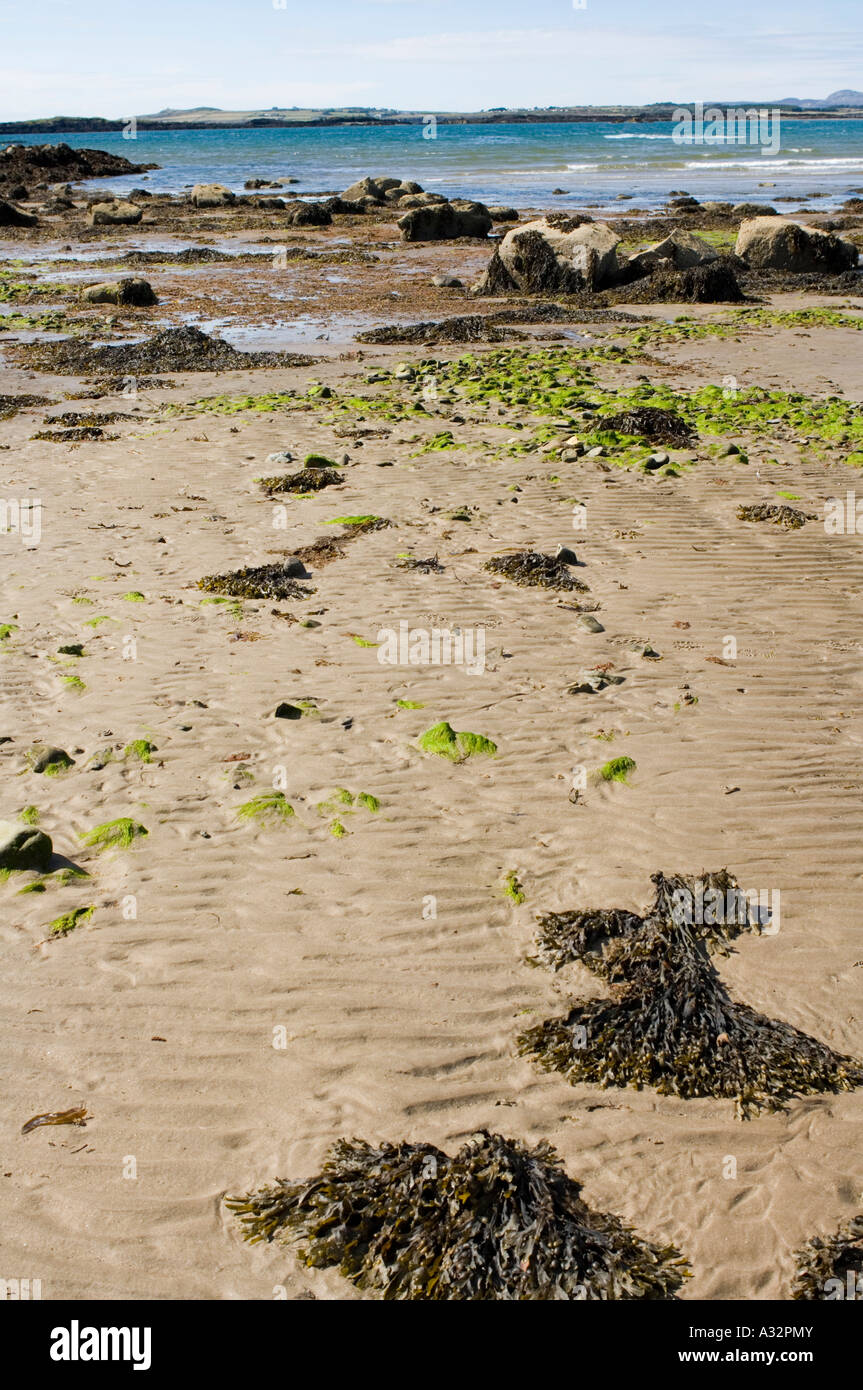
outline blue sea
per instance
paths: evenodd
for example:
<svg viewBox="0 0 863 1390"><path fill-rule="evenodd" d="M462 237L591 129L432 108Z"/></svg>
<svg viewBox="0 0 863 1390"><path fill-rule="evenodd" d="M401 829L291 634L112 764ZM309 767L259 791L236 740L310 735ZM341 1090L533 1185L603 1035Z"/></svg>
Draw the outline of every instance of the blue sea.
<svg viewBox="0 0 863 1390"><path fill-rule="evenodd" d="M643 124L581 123L332 127L320 128L138 131L134 140L114 131L8 137L8 143L65 142L119 153L137 162L156 162L162 167L147 176L98 181L93 185L122 192L143 183L153 191L180 192L196 182L218 181L240 192L246 179L295 176L297 194L343 189L366 173L415 179L433 192L519 206L620 205L619 195L628 195L636 207L656 207L675 189L705 199L766 201L825 193L833 203L863 189L863 121L811 119L781 121L765 148L742 137L697 140L679 144L672 122ZM566 189L566 195L551 197L555 187Z"/></svg>

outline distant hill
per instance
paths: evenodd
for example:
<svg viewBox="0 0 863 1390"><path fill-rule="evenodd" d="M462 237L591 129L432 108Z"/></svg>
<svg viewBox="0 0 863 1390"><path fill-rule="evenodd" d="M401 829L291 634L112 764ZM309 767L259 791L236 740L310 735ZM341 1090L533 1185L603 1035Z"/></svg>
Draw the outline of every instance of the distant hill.
<svg viewBox="0 0 863 1390"><path fill-rule="evenodd" d="M851 89L843 89L835 92L823 99L808 99L786 98L777 104L782 105L792 105L804 109L814 110L841 107L863 107L863 92Z"/></svg>

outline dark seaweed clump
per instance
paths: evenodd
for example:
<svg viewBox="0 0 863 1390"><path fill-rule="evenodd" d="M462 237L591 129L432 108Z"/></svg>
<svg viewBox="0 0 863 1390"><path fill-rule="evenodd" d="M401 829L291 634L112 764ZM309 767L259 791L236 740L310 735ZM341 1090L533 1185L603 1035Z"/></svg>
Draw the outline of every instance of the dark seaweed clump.
<svg viewBox="0 0 863 1390"><path fill-rule="evenodd" d="M768 521L788 529L799 529L809 520L817 519L815 514L807 513L785 504L770 504L765 502L751 505L740 505L737 510L738 519L749 521Z"/></svg>
<svg viewBox="0 0 863 1390"><path fill-rule="evenodd" d="M692 442L692 430L685 420L673 411L654 407L638 407L612 416L602 417L601 428L644 439L671 447L684 447Z"/></svg>
<svg viewBox="0 0 863 1390"><path fill-rule="evenodd" d="M18 411L32 407L46 406L52 404L50 398L38 395L18 394L20 395L0 394L0 421L12 418Z"/></svg>
<svg viewBox="0 0 863 1390"><path fill-rule="evenodd" d="M87 426L85 427L72 427L55 430L41 430L30 436L31 440L36 440L61 443L72 443L116 440L120 436L107 434L102 428L97 426Z"/></svg>
<svg viewBox="0 0 863 1390"><path fill-rule="evenodd" d="M431 321L408 325L389 325L356 334L356 340L368 343L393 344L432 344L486 342L501 342L511 338L520 338L524 336L514 330L504 331L485 316L475 314L452 317L442 321Z"/></svg>
<svg viewBox="0 0 863 1390"><path fill-rule="evenodd" d="M521 586L530 586L550 589L587 591L588 586L573 576L568 566L557 558L538 552L525 551L493 558L485 563L486 570L504 577Z"/></svg>
<svg viewBox="0 0 863 1390"><path fill-rule="evenodd" d="M674 1246L657 1246L639 1237L616 1216L592 1211L580 1197L580 1185L567 1176L555 1151L543 1142L535 1148L484 1131L451 1157L432 1145L403 1143L374 1146L359 1140L336 1142L317 1177L296 1185L280 1179L272 1186L225 1201L241 1222L248 1241L305 1240L298 1257L310 1268L335 1267L356 1286L380 1293L385 1300L545 1301L562 1300L665 1300L673 1298L690 1271Z"/></svg>
<svg viewBox="0 0 863 1390"><path fill-rule="evenodd" d="M319 468L305 468L293 474L260 478L257 480L268 494L287 492L305 493L320 490L330 486L342 484L345 477L335 469Z"/></svg>
<svg viewBox="0 0 863 1390"><path fill-rule="evenodd" d="M551 301L531 301L488 315L488 321L495 324L518 323L528 324L606 322L616 323L621 322L639 323L639 317L619 310L609 309L591 309L584 307L575 308L561 305Z"/></svg>
<svg viewBox="0 0 863 1390"><path fill-rule="evenodd" d="M393 524L387 518L376 517L349 525L338 536L323 536L306 546L298 548L292 552L293 556L308 565L320 568L342 557L350 544L364 534L389 527Z"/></svg>
<svg viewBox="0 0 863 1390"><path fill-rule="evenodd" d="M796 1252L796 1272L791 1294L793 1300L819 1301L863 1297L860 1281L863 1276L863 1216L859 1215L842 1223L834 1235L825 1238L815 1237ZM832 1280L839 1280L839 1287L827 1284Z"/></svg>
<svg viewBox="0 0 863 1390"><path fill-rule="evenodd" d="M661 263L648 279L638 281L634 287L625 289L626 302L657 303L679 302L684 303L736 303L745 301L747 297L742 290L737 277L738 264L733 257L719 257L712 261L681 270Z"/></svg>
<svg viewBox="0 0 863 1390"><path fill-rule="evenodd" d="M280 600L307 597L315 591L309 587L300 584L288 574L289 565L275 563L253 567L248 567L223 575L206 576L198 581L198 588L211 592L242 598L256 598Z"/></svg>
<svg viewBox="0 0 863 1390"><path fill-rule="evenodd" d="M408 555L401 555L394 561L395 567L425 573L444 573L444 567L439 561L437 554L431 557L421 559Z"/></svg>
<svg viewBox="0 0 863 1390"><path fill-rule="evenodd" d="M708 1096L733 1098L742 1117L759 1108L779 1109L787 1099L799 1095L852 1089L863 1083L863 1066L785 1023L772 1020L731 999L711 959L711 954L728 954L728 943L754 925L736 882L724 871L694 879L653 875L657 898L645 917L618 910L554 914L540 919L539 958L556 969L577 959L611 987L612 997L576 1005L566 1017L549 1020L527 1031L519 1040L520 1052L535 1055L545 1069L563 1072L572 1083L590 1082L604 1086L651 1086L661 1093L689 1097ZM705 902L705 911L681 912L681 903Z"/></svg>
<svg viewBox="0 0 863 1390"><path fill-rule="evenodd" d="M151 372L240 370L254 368L308 366L317 360L302 354L266 352L241 352L222 340L210 337L194 326L188 325L180 328L171 328L138 343L97 345L75 338L64 339L57 342L26 345L17 350L25 359L44 369L71 374L121 372L127 375Z"/></svg>

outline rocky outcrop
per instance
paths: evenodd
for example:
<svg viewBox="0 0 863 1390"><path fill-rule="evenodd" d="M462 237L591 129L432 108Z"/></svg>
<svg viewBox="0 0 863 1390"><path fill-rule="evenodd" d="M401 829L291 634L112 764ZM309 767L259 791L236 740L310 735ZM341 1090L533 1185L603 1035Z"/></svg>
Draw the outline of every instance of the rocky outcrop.
<svg viewBox="0 0 863 1390"><path fill-rule="evenodd" d="M858 250L852 243L812 227L803 226L782 217L758 217L744 222L740 227L735 252L751 269L776 270L799 274L814 273L839 274L854 268L858 261Z"/></svg>
<svg viewBox="0 0 863 1390"><path fill-rule="evenodd" d="M718 258L681 270L675 269L670 261L661 263L648 280L642 302L721 303L738 303L746 298L737 280L733 260L727 256Z"/></svg>
<svg viewBox="0 0 863 1390"><path fill-rule="evenodd" d="M517 291L530 294L553 292L574 293L584 289L597 290L613 283L618 275L617 249L620 239L608 226L576 218L554 217L529 222L507 232L493 256L486 273L473 288L476 294L496 294Z"/></svg>
<svg viewBox="0 0 863 1390"><path fill-rule="evenodd" d="M91 226L106 225L133 225L139 223L142 217L142 209L127 201L118 199L92 204L88 212L88 221Z"/></svg>
<svg viewBox="0 0 863 1390"><path fill-rule="evenodd" d="M36 225L38 221L37 215L26 212L10 202L0 199L0 227L7 227L16 226L23 227Z"/></svg>
<svg viewBox="0 0 863 1390"><path fill-rule="evenodd" d="M142 172L160 167L152 163L135 164L121 156L89 148L73 149L65 143L54 145L36 145L10 144L0 150L0 191L19 185L29 188L44 188L57 181L75 181L97 177L113 177Z"/></svg>
<svg viewBox="0 0 863 1390"><path fill-rule="evenodd" d="M111 304L138 307L145 307L157 304L158 299L149 282L145 279L138 277L128 277L115 282L105 282L86 287L83 292L83 297L87 302L95 304Z"/></svg>
<svg viewBox="0 0 863 1390"><path fill-rule="evenodd" d="M324 204L315 202L303 202L299 201L290 207L287 214L287 220L291 226L325 226L332 224L332 214Z"/></svg>
<svg viewBox="0 0 863 1390"><path fill-rule="evenodd" d="M677 270L684 270L716 260L718 254L705 240L686 230L675 230L663 240L630 257L621 269L621 283L627 283L650 274L662 264Z"/></svg>
<svg viewBox="0 0 863 1390"><path fill-rule="evenodd" d="M412 242L419 241L446 240L462 237L486 237L492 228L492 219L484 204L458 200L411 209L398 219L398 224L403 240Z"/></svg>
<svg viewBox="0 0 863 1390"><path fill-rule="evenodd" d="M235 195L224 185L214 183L212 184L196 184L191 191L191 200L194 206L200 209L208 209L232 206L236 200Z"/></svg>

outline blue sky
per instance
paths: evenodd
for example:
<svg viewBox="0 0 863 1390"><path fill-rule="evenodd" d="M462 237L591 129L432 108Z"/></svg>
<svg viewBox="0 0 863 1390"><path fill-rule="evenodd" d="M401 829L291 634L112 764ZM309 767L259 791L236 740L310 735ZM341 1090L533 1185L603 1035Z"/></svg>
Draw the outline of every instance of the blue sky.
<svg viewBox="0 0 863 1390"><path fill-rule="evenodd" d="M841 87L863 88L863 30L860 0L765 0L722 0L722 4L685 6L678 0L585 0L531 0L298 0L37 0L0 0L0 118L11 119L53 114L122 116L203 104L243 110L281 106L361 105L433 110L605 103L819 97Z"/></svg>

